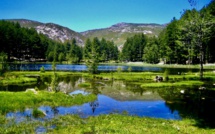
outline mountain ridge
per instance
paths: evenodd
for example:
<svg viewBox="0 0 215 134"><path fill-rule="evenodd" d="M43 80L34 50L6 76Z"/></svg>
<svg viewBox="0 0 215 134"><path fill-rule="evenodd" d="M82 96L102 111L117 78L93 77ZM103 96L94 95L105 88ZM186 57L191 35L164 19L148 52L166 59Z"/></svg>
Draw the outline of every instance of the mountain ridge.
<svg viewBox="0 0 215 134"><path fill-rule="evenodd" d="M87 38L94 39L92 38L97 37L100 39L104 38L107 40L113 41L117 46L123 45L127 38L134 36L136 34L144 34L150 37L154 37L153 36L157 37L162 30L166 27L166 24L148 23L130 23L122 22L118 23L106 28L94 29L89 30L81 32L77 32L67 27L56 24L51 22L47 23L43 23L38 21L25 19L9 19L6 21L17 22L23 27L31 28L35 28L39 34L40 33L41 33L47 36L51 39L58 41L63 42L69 41L73 39L76 39L78 45L83 46L84 46L85 41Z"/></svg>
<svg viewBox="0 0 215 134"><path fill-rule="evenodd" d="M79 33L67 27L59 25L60 24L51 23L53 22L44 23L37 21L25 19L9 19L5 21L17 22L23 27L29 28L33 28L39 33L41 33L45 35L51 39L63 43L67 41L71 41L72 39L76 39L78 45L83 46L84 44L85 37L84 37Z"/></svg>
<svg viewBox="0 0 215 134"><path fill-rule="evenodd" d="M122 22L113 25L107 28L96 29L90 30L83 32L80 33L87 38L89 38L91 39L95 37L101 38L105 38L106 40L110 40L114 41L115 44L119 46L124 44L127 38L134 36L136 34L144 34L150 37L158 37L158 36L162 30L166 27L166 24L147 23L128 23Z"/></svg>

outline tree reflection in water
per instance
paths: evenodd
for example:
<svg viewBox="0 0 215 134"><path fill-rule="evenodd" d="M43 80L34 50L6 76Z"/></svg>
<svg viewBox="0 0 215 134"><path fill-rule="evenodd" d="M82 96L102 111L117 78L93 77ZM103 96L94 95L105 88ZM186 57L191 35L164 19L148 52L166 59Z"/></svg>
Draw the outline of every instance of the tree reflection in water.
<svg viewBox="0 0 215 134"><path fill-rule="evenodd" d="M94 113L96 109L99 105L99 101L97 100L95 101L89 103L89 104L91 108L93 113Z"/></svg>
<svg viewBox="0 0 215 134"><path fill-rule="evenodd" d="M100 94L101 92L99 90L99 86L100 84L95 81L93 81L91 85L92 87L92 91L93 89L92 93L96 95ZM99 101L97 100L94 101L89 103L89 104L91 108L93 113L94 113L97 107L99 107Z"/></svg>
<svg viewBox="0 0 215 134"><path fill-rule="evenodd" d="M58 111L57 107L52 107L52 111L54 115L54 117L59 114L59 109Z"/></svg>
<svg viewBox="0 0 215 134"><path fill-rule="evenodd" d="M185 92L183 93L180 92L181 89L179 88L165 89L161 89L160 88L159 93L166 102L166 106L168 106L171 110L172 112L177 111L179 111L180 116L183 118L188 118L195 119L196 121L196 125L198 125L200 127L208 127L215 128L215 115L214 117L215 109L212 107L215 106L215 91L211 90L202 90L200 91L197 86L196 88L193 88L185 89Z"/></svg>

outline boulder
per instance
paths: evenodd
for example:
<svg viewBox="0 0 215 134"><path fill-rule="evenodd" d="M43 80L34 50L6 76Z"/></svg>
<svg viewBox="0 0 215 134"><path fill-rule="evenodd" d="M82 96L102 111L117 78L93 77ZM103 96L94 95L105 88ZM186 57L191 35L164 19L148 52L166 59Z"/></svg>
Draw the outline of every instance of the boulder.
<svg viewBox="0 0 215 134"><path fill-rule="evenodd" d="M26 92L34 92L32 93L37 94L37 91L33 88L28 88L27 87Z"/></svg>
<svg viewBox="0 0 215 134"><path fill-rule="evenodd" d="M160 82L163 81L163 77L161 76L156 76L155 80Z"/></svg>

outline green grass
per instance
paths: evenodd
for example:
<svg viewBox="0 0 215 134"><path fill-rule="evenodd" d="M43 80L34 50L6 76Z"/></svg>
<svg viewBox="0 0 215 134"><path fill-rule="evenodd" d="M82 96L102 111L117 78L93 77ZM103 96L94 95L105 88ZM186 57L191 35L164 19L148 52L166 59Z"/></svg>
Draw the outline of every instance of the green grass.
<svg viewBox="0 0 215 134"><path fill-rule="evenodd" d="M71 96L60 92L58 93L47 92L43 91L40 91L35 94L31 92L0 92L0 99L1 97L0 106L0 113L4 114L11 111L21 110L25 110L27 108L36 108L42 105L47 106L66 106L79 105L88 102L90 102L96 99L96 96L91 94L92 95L88 95L84 96L80 94Z"/></svg>
<svg viewBox="0 0 215 134"><path fill-rule="evenodd" d="M37 78L34 78L26 77L22 75L17 75L5 74L6 76L0 78L1 80L0 79L0 84L7 85L19 84L28 83L36 83L37 82Z"/></svg>
<svg viewBox="0 0 215 134"><path fill-rule="evenodd" d="M37 79L35 78L19 77L17 78L7 78L0 81L0 84L7 85L19 84L28 83L36 83L37 81Z"/></svg>
<svg viewBox="0 0 215 134"><path fill-rule="evenodd" d="M204 84L204 82L200 81L178 81L180 82L175 82L171 83L163 82L149 83L145 83L140 86L143 88L147 88L145 87L150 88L148 87L152 88L165 87L175 87L190 86L200 86Z"/></svg>
<svg viewBox="0 0 215 134"><path fill-rule="evenodd" d="M77 86L85 88L83 87L87 88L85 87L90 87L91 85L91 83L88 83L84 82L86 83L81 83Z"/></svg>
<svg viewBox="0 0 215 134"><path fill-rule="evenodd" d="M52 120L43 122L36 122L38 121L27 123L21 123L17 124L15 123L8 126L4 124L10 122L3 117L0 117L0 121L2 125L0 125L0 133L35 133L35 129L39 126L43 126L43 127L47 128L46 133L56 134L60 133L61 134L97 134L95 133L102 134L110 134L114 133L119 134L139 134L143 133L150 134L189 134L211 134L215 133L215 129L205 128L200 128L196 126L197 122L191 119L186 119L178 121L174 120L169 120L149 118L144 117L144 118L134 116L120 115L112 114L114 115L103 115L91 117L84 119L74 115L69 115L57 117ZM50 129L52 125L57 126L53 129Z"/></svg>
<svg viewBox="0 0 215 134"><path fill-rule="evenodd" d="M122 63L116 63L118 64L114 63L115 64L111 63L102 63L104 64L115 65L119 65L124 66L122 65L129 66L137 66L148 67L152 67L167 68L181 68L196 69L200 69L200 65L199 64L193 65L188 65L172 64L166 64L162 65L158 64L151 64L143 62L126 62L128 63L124 62L126 63L120 62ZM215 64L211 64L209 65L204 65L204 69L215 69Z"/></svg>
<svg viewBox="0 0 215 134"><path fill-rule="evenodd" d="M191 120L187 120L177 121L158 119L148 118L143 118L131 116L121 115L104 115L96 117L91 117L87 119L80 122L75 122L78 124L74 125L74 123L68 124L65 126L57 127L57 129L53 132L56 133L63 133L67 134L71 132L76 133L95 133L104 134L108 133L127 134L132 134L130 133L137 134L141 133L154 134L159 133L166 134L187 133L191 133L200 134L205 133L209 134L210 133L214 133L215 131L214 129L208 130L199 128L194 126L195 125L195 121ZM73 118L67 117L62 117L59 123L59 124L63 124L65 119L70 120L72 120L69 122L72 122Z"/></svg>

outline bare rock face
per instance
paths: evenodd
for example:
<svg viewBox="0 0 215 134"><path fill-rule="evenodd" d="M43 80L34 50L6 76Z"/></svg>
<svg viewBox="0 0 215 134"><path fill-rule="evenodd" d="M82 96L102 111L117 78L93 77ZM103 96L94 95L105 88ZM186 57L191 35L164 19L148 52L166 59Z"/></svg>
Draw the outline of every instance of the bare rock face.
<svg viewBox="0 0 215 134"><path fill-rule="evenodd" d="M51 39L62 42L63 44L66 41L74 39L76 39L77 43L82 46L84 45L83 37L84 38L81 34L80 34L65 27L60 26L52 23L48 23L46 24L40 25L34 28L36 29L38 33L41 33L47 36Z"/></svg>
<svg viewBox="0 0 215 134"><path fill-rule="evenodd" d="M76 39L77 44L81 46L85 45L84 44L85 37L81 34L70 29L66 27L61 26L53 23L43 23L31 20L21 19L16 19L12 20L8 20L8 21L17 22L23 27L30 28L34 28L37 32L45 35L51 39L57 41L61 42L63 43L67 41L71 41L72 39Z"/></svg>

